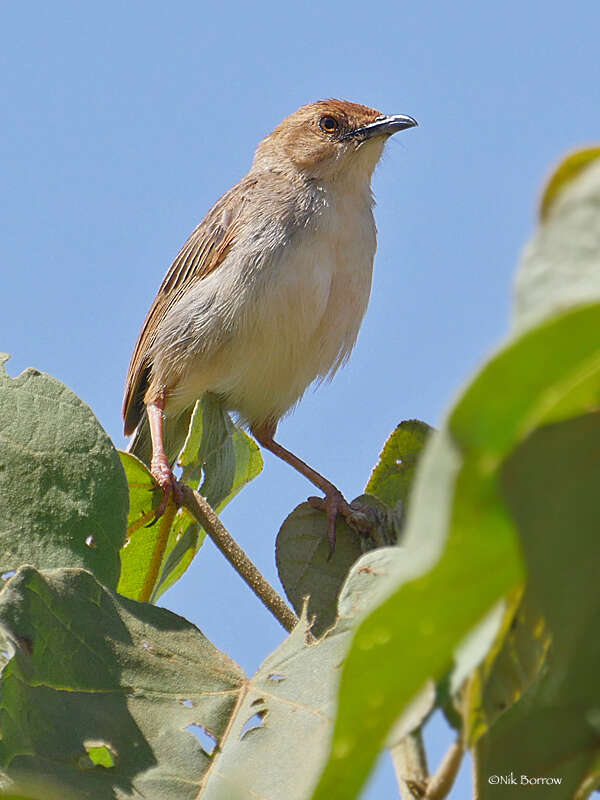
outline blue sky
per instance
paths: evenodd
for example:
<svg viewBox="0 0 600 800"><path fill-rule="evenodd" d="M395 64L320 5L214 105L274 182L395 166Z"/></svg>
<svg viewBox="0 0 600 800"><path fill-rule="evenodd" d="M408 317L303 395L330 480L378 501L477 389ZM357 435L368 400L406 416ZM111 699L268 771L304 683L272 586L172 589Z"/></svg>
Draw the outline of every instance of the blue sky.
<svg viewBox="0 0 600 800"><path fill-rule="evenodd" d="M351 498L361 493L384 440L399 420L417 417L436 425L465 380L507 331L513 275L520 251L533 226L541 186L552 165L567 151L598 140L600 125L600 72L597 37L600 9L597 2L409 3L382 1L377 4L332 0L326 4L146 2L4 4L0 37L1 164L3 193L1 257L3 268L0 349L12 353L11 375L31 364L60 378L89 403L118 446L122 446L120 404L128 360L141 322L172 257L215 200L248 170L256 143L298 105L325 97L340 97L417 118L421 127L395 136L375 176L379 241L372 300L351 363L329 384L311 392L280 428L280 440L330 477ZM282 638L282 632L208 543L185 578L164 597L164 605L194 621L215 643L251 672ZM224 522L274 583L274 537L286 514L313 491L305 480L267 454L265 472L225 511ZM385 758L364 798L395 796L393 773ZM448 741L440 723L428 738L434 764ZM464 769L451 798L468 797L468 775Z"/></svg>

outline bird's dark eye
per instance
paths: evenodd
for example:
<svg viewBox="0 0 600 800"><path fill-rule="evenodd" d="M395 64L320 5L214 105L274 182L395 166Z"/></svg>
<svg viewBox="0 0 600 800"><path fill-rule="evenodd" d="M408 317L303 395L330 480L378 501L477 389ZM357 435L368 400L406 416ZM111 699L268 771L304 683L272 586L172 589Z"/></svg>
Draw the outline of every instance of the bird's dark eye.
<svg viewBox="0 0 600 800"><path fill-rule="evenodd" d="M323 116L319 121L319 126L322 131L328 134L333 134L339 129L339 125L338 120L331 116Z"/></svg>

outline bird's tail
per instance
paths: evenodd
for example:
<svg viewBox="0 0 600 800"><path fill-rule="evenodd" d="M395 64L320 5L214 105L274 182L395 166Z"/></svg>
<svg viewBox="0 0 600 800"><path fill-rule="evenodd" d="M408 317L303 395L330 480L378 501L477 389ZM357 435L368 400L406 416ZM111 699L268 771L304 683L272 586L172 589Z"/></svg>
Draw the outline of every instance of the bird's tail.
<svg viewBox="0 0 600 800"><path fill-rule="evenodd" d="M163 438L165 449L169 462L173 466L181 450L186 439L194 406L192 405L173 417L166 417L163 422ZM136 456L147 465L150 465L152 454L152 445L147 414L145 410L142 418L134 432L127 447L127 451Z"/></svg>

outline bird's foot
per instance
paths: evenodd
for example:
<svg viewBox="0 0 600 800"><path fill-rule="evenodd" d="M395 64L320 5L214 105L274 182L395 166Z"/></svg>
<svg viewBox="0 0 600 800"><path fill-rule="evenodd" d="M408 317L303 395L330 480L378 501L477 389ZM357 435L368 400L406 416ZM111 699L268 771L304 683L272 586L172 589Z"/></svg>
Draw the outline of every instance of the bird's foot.
<svg viewBox="0 0 600 800"><path fill-rule="evenodd" d="M321 510L325 512L328 520L328 538L330 546L330 552L329 559L333 555L336 539L336 527L337 519L340 514L345 518L352 516L352 510L340 491L333 487L332 490L327 491L324 498L318 497L309 497L308 501L312 507Z"/></svg>
<svg viewBox="0 0 600 800"><path fill-rule="evenodd" d="M150 524L151 525L155 524L160 517L164 514L170 497L172 496L174 502L177 507L181 506L183 499L183 493L181 487L174 475L168 462L164 459L152 459L150 471L156 482L162 491L163 495L159 506L156 508L154 518Z"/></svg>

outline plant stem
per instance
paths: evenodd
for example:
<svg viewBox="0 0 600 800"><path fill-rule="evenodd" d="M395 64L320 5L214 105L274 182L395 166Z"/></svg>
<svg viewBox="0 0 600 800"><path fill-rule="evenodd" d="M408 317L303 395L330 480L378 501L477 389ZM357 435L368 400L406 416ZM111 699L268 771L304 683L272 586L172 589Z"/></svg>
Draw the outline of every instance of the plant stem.
<svg viewBox="0 0 600 800"><path fill-rule="evenodd" d="M464 753L464 748L460 736L455 743L448 750L435 773L430 779L427 786L427 790L424 796L424 800L442 800L446 798L452 787L459 769Z"/></svg>
<svg viewBox="0 0 600 800"><path fill-rule="evenodd" d="M403 800L415 800L425 797L429 776L426 756L421 731L417 729L390 747L390 751L392 758L401 795Z"/></svg>
<svg viewBox="0 0 600 800"><path fill-rule="evenodd" d="M273 614L285 629L290 632L298 622L298 618L288 606L283 599L266 580L229 533L207 501L197 492L182 484L184 505L203 527L225 557L256 595Z"/></svg>
<svg viewBox="0 0 600 800"><path fill-rule="evenodd" d="M156 584L167 544L170 531L177 509L172 497L170 497L163 515L160 520L159 534L156 543L147 575L140 593L138 600L145 602L149 602Z"/></svg>

